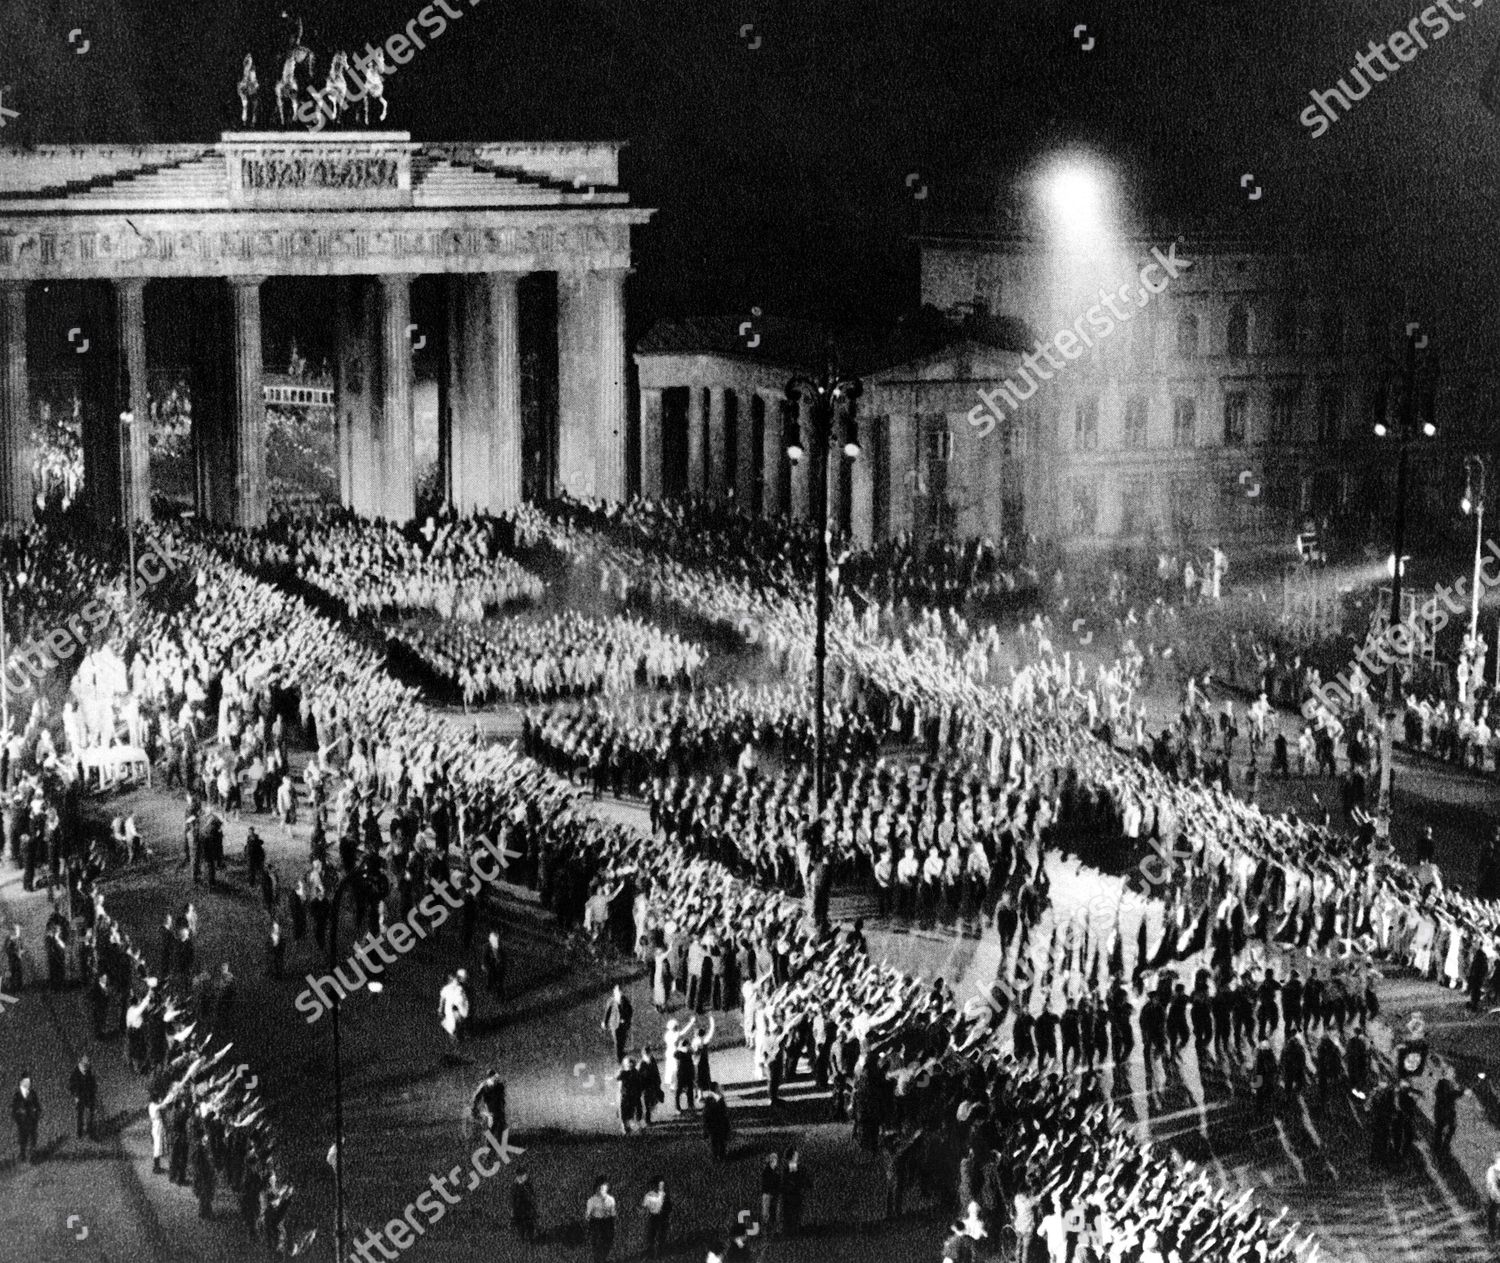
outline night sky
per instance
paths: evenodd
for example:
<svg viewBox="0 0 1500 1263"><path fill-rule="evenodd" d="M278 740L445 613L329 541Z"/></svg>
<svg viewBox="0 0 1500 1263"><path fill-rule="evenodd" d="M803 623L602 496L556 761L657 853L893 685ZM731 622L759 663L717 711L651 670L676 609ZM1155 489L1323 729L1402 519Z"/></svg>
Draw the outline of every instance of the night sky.
<svg viewBox="0 0 1500 1263"><path fill-rule="evenodd" d="M1465 19L1381 83L1317 140L1298 119L1311 89L1333 87L1368 43L1409 25L1422 3L1084 2L1073 0L947 4L906 0L704 4L670 0L449 0L463 15L388 81L391 126L425 139L624 139L623 179L634 200L660 212L636 237L637 272L630 291L632 339L659 316L748 312L878 321L913 307L918 293L914 231L979 218L1015 174L1058 147L1085 144L1117 164L1139 206L1252 229L1290 220L1308 234L1362 230L1404 313L1434 330L1450 359L1489 364L1496 348L1499 121L1478 98L1500 38L1500 1L1449 0ZM289 28L281 9L303 14L307 42L319 53L381 41L423 10L416 0L279 5L208 0L6 0L0 61L4 105L20 111L0 141L210 141L229 125L242 54L254 51L267 103ZM1239 184L1247 172L1264 191L1253 203ZM1095 45L1085 52L1073 29L1082 24Z"/></svg>

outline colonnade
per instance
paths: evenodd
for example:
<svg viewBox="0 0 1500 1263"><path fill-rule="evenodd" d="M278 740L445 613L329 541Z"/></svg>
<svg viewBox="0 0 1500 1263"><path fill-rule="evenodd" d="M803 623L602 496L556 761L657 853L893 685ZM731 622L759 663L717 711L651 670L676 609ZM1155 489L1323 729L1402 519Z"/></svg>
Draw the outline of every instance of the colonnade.
<svg viewBox="0 0 1500 1263"><path fill-rule="evenodd" d="M641 494L651 500L676 489L712 500L735 503L759 517L807 520L810 510L807 460L794 464L786 457L786 433L790 410L796 407L803 444L813 440L812 405L805 396L796 405L787 401L782 390L695 384L683 387L643 386L640 391L640 450ZM828 460L829 519L868 540L873 525L876 455L883 431L861 421L865 450L853 462L834 449ZM668 395L686 390L685 445L669 440Z"/></svg>
<svg viewBox="0 0 1500 1263"><path fill-rule="evenodd" d="M341 501L362 515L405 522L415 514L411 272L336 276L337 469ZM448 497L461 512L507 510L521 500L522 444L518 272L449 273L445 281L447 353L439 385ZM192 330L195 377L193 431L198 512L215 523L248 529L264 523L269 501L262 360L261 293L264 275L197 281ZM558 490L614 501L627 495L624 268L558 273ZM150 515L145 278L131 277L94 285L85 300L96 341L84 366L84 497L100 525L118 521L127 506L137 521ZM0 523L25 524L33 515L27 351L27 281L0 281Z"/></svg>

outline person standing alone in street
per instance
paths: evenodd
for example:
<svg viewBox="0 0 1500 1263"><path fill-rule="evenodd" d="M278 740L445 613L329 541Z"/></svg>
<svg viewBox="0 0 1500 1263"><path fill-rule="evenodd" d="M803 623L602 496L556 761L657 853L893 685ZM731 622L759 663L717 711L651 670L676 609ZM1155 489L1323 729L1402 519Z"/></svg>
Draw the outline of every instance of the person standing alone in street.
<svg viewBox="0 0 1500 1263"><path fill-rule="evenodd" d="M626 1046L628 1042L633 1018L633 1006L629 997L624 994L621 986L617 984L606 1007L601 1028L613 1036L616 1055L615 1060L617 1064L624 1060Z"/></svg>
<svg viewBox="0 0 1500 1263"><path fill-rule="evenodd" d="M1434 1087L1434 1120L1433 1151L1439 1153L1448 1153L1457 1128L1457 1102L1469 1093L1455 1082L1451 1065L1445 1065L1440 1077Z"/></svg>
<svg viewBox="0 0 1500 1263"><path fill-rule="evenodd" d="M587 1235L594 1263L606 1263L613 1247L616 1225L616 1201L610 1194L608 1180L601 1176L595 1179L595 1192L588 1200L585 1214Z"/></svg>
<svg viewBox="0 0 1500 1263"><path fill-rule="evenodd" d="M30 1074L22 1074L12 1100L12 1116L17 1130L18 1162L30 1161L34 1164L37 1160L37 1141L42 1108Z"/></svg>
<svg viewBox="0 0 1500 1263"><path fill-rule="evenodd" d="M642 1200L642 1208L645 1218L645 1239L643 1253L647 1258L660 1258L667 1242L671 1210L671 1202L665 1180L658 1177Z"/></svg>
<svg viewBox="0 0 1500 1263"><path fill-rule="evenodd" d="M97 1078L87 1055L82 1055L71 1073L69 1081L69 1091L75 1102L76 1126L77 1138L94 1139L98 1093Z"/></svg>

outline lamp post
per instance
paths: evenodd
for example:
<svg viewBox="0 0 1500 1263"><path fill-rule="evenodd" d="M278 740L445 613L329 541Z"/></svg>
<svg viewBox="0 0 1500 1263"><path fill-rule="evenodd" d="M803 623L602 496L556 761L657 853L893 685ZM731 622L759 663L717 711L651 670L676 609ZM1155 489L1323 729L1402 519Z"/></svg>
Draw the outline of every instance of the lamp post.
<svg viewBox="0 0 1500 1263"><path fill-rule="evenodd" d="M1466 488L1461 507L1464 513L1476 517L1476 538L1472 584L1471 620L1464 650L1469 665L1460 690L1460 703L1472 712L1473 703L1477 698L1477 689L1482 680L1482 645L1478 633L1481 580L1483 533L1483 522L1487 484L1487 463L1482 456L1472 455L1465 458Z"/></svg>
<svg viewBox="0 0 1500 1263"><path fill-rule="evenodd" d="M128 566L127 577L131 619L134 625L137 609L136 584L136 565L132 442L133 434L134 412L128 405L129 394L128 373L125 380L127 406L119 414L121 430L120 441L120 484L121 518L127 541Z"/></svg>
<svg viewBox="0 0 1500 1263"><path fill-rule="evenodd" d="M1389 625L1393 630L1401 622L1401 598L1405 564L1406 501L1409 476L1409 452L1419 433L1416 398L1417 350L1427 344L1426 335L1419 335L1415 323L1407 326L1401 414L1399 422L1397 471L1394 508L1392 581ZM1399 684L1396 661L1393 656L1387 668L1384 720L1380 737L1381 764L1375 835L1383 842L1389 843L1392 814L1392 773L1394 730L1398 716ZM1429 415L1420 426L1420 435L1430 438L1436 435L1434 420ZM1387 429L1382 418L1373 427L1377 436L1386 437Z"/></svg>
<svg viewBox="0 0 1500 1263"><path fill-rule="evenodd" d="M805 449L799 423L794 413L787 417L786 453L794 466L808 457L810 516L815 528L814 759L815 817L809 829L808 910L813 923L820 928L827 924L830 887L823 822L826 800L826 736L825 697L828 603L828 547L829 543L827 479L828 448L835 437L838 406L847 407L842 457L852 462L860 453L854 409L864 388L860 379L841 376L831 351L824 370L818 378L802 374L791 377L785 389L786 399L796 408L805 397L811 404L812 435L806 436L809 444Z"/></svg>
<svg viewBox="0 0 1500 1263"><path fill-rule="evenodd" d="M341 1053L340 990L335 981L331 1010L334 1071L334 1108L335 1112L334 1165L336 1192L335 1249L334 1263L345 1263L346 1222L343 1165L343 1087ZM375 897L382 898L388 890L389 882L379 870L363 871L358 867L344 873L335 887L330 907L328 954L330 972L338 968L339 962L337 944L340 905L345 889L352 881L367 883ZM366 986L373 994L382 990L380 982L372 980Z"/></svg>

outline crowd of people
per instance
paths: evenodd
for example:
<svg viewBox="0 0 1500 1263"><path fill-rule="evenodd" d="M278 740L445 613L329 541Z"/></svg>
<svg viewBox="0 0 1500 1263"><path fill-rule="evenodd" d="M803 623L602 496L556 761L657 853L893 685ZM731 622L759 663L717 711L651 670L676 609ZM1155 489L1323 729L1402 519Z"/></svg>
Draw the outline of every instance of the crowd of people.
<svg viewBox="0 0 1500 1263"><path fill-rule="evenodd" d="M520 511L504 547L540 542L589 567L612 597L727 627L762 646L793 681L786 690L736 688L636 705L599 704L529 714L519 756L443 719L339 623L241 568L275 571L269 538L229 541L158 529L192 576L190 591L151 590L125 642L104 650L129 667L86 673L90 707L107 701L126 730L131 706L151 753L209 805L189 808L191 847L214 810L243 807L235 787L253 779L251 806L313 813L315 860L288 897L268 866L261 881L273 943L283 915L313 919L336 875L388 871L390 895L372 880L356 886L355 924L379 929L398 902L404 913L483 841L514 857L511 878L537 887L543 906L649 965L658 1008L683 995L693 1012L743 1010L745 1038L774 1098L804 1059L851 1115L860 1144L888 1153L897 1191L916 1162L951 1170L968 1239L1024 1231L1078 1239L1078 1218L1142 1251L1176 1252L1182 1261L1305 1253L1266 1211L1133 1140L1110 1111L1097 1070L1135 1041L1166 1071L1189 1043L1293 1092L1312 1082L1380 1082L1358 1029L1373 1011L1368 960L1379 956L1463 982L1496 959L1496 911L1401 866L1374 844L1262 812L1203 775L1204 698L1188 696L1178 742L1141 740L1141 653L1091 673L1047 644L1046 622L1005 634L948 609L903 612L839 589L830 637L834 730L843 734L821 829L811 830L806 715L794 704L812 647L797 538L690 507ZM999 937L1005 962L994 993L978 1006L871 959L858 928L825 935L789 892L809 889L820 861L884 892L891 908ZM1077 922L1051 905L1046 855L1065 844L1115 872L1141 862L1144 909L1130 956L1122 923ZM329 522L286 527L284 563L301 572L361 574L376 552L401 566L430 554L400 531ZM706 1045L678 1030L660 1057L638 1058L621 1041L621 1127L645 1122L658 1090L718 1095ZM648 786L654 833L596 815L576 788L542 762L632 791ZM429 526L432 553L480 557L507 529L485 519ZM298 793L285 768L291 719L316 745ZM996 572L976 553L959 573L971 585ZM401 604L370 596L347 608L352 618ZM1313 962L1297 988L1282 956ZM760 752L787 766L760 768Z"/></svg>
<svg viewBox="0 0 1500 1263"><path fill-rule="evenodd" d="M518 619L472 623L405 624L391 633L391 640L414 654L427 668L460 693L466 707L518 701L529 702L578 697L594 693L617 694L636 688L690 688L707 655L701 646L640 619L618 616L602 620L569 611L531 622Z"/></svg>
<svg viewBox="0 0 1500 1263"><path fill-rule="evenodd" d="M344 510L304 507L274 515L264 531L230 534L218 543L257 572L278 579L295 578L337 602L353 618L420 611L434 613L443 619L477 623L488 613L537 602L544 596L545 583L514 559L509 525L504 518L458 518L450 513L405 525L361 520Z"/></svg>

